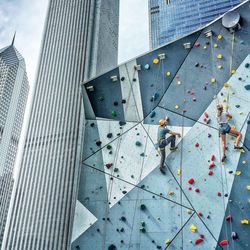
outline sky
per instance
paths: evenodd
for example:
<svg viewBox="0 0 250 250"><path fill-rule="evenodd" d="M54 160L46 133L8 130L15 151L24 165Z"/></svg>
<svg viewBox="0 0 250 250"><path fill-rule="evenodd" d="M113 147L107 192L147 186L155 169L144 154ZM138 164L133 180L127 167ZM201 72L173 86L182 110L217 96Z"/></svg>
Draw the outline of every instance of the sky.
<svg viewBox="0 0 250 250"><path fill-rule="evenodd" d="M22 151L24 144L24 139L26 132L30 113L35 80L39 57L44 25L47 12L48 0L0 0L0 48L6 47L11 43L13 36L16 30L15 46L25 59L30 88L21 136L19 146L19 150L16 163L18 166L22 155ZM149 50L149 35L148 4L148 0L120 0L120 11L119 34L118 64L129 60Z"/></svg>

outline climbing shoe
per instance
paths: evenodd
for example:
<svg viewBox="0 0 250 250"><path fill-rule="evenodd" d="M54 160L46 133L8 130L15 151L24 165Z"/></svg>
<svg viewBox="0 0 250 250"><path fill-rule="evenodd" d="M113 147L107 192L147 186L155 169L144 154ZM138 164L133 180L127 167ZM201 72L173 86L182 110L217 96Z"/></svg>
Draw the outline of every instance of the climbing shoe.
<svg viewBox="0 0 250 250"><path fill-rule="evenodd" d="M244 148L243 147L234 145L234 149L243 150Z"/></svg>
<svg viewBox="0 0 250 250"><path fill-rule="evenodd" d="M177 150L179 148L177 147L170 147L170 150L173 151Z"/></svg>
<svg viewBox="0 0 250 250"><path fill-rule="evenodd" d="M160 172L165 175L166 173L166 172L165 168L160 168Z"/></svg>
<svg viewBox="0 0 250 250"><path fill-rule="evenodd" d="M223 156L221 161L223 162L221 163L224 163L226 159L226 155Z"/></svg>

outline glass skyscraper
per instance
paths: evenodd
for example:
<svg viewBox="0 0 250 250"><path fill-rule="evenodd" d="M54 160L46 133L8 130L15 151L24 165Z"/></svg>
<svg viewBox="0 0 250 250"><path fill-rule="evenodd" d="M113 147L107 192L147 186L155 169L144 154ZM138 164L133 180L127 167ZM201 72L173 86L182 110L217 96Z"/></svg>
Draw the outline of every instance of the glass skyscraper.
<svg viewBox="0 0 250 250"><path fill-rule="evenodd" d="M217 17L226 12L230 9L243 1L241 0L195 0L197 1L189 0L149 0L149 11L150 33L150 43L151 49L156 48L176 39L182 37L217 18Z"/></svg>
<svg viewBox="0 0 250 250"><path fill-rule="evenodd" d="M20 250L45 249L62 250L70 248L73 221L77 196L82 147L85 121L83 105L81 99L80 85L84 79L99 73L117 64L117 53L119 6L119 1L103 0L50 0L41 51L39 64L25 146L18 179L11 202L11 213L9 213L3 242L3 249L16 249Z"/></svg>
<svg viewBox="0 0 250 250"><path fill-rule="evenodd" d="M21 131L29 88L28 80L27 78L25 62L23 58L12 43L11 45L0 50L0 246L1 246L11 197L14 180L13 173Z"/></svg>

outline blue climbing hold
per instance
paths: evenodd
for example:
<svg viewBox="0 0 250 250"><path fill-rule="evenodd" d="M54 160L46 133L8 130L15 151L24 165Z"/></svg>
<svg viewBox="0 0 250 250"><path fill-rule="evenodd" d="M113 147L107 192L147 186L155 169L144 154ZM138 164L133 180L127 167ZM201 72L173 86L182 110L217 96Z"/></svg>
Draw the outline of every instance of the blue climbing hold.
<svg viewBox="0 0 250 250"><path fill-rule="evenodd" d="M248 64L247 62L245 65L245 68L249 68L250 66L249 62Z"/></svg>
<svg viewBox="0 0 250 250"><path fill-rule="evenodd" d="M153 110L150 115L150 118L154 118L156 114L155 110L154 112Z"/></svg>
<svg viewBox="0 0 250 250"><path fill-rule="evenodd" d="M240 105L238 104L234 106L237 108L240 108Z"/></svg>
<svg viewBox="0 0 250 250"><path fill-rule="evenodd" d="M250 90L250 85L246 85L244 86L246 90Z"/></svg>

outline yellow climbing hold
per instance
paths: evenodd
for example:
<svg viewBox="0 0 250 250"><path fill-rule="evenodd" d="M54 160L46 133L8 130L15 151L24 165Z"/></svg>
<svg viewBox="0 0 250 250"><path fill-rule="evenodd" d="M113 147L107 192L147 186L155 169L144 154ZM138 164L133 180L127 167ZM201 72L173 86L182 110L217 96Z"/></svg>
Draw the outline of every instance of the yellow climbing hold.
<svg viewBox="0 0 250 250"><path fill-rule="evenodd" d="M180 176L181 175L181 171L180 167L177 171L177 175Z"/></svg>
<svg viewBox="0 0 250 250"><path fill-rule="evenodd" d="M218 59L222 59L223 58L222 54L218 54L217 57Z"/></svg>
<svg viewBox="0 0 250 250"><path fill-rule="evenodd" d="M165 241L166 245L168 245L172 242L170 241L172 240L168 239Z"/></svg>
<svg viewBox="0 0 250 250"><path fill-rule="evenodd" d="M196 232L197 231L197 227L193 224L190 226L190 229L192 232Z"/></svg>
<svg viewBox="0 0 250 250"><path fill-rule="evenodd" d="M181 81L177 81L177 85L181 85Z"/></svg>
<svg viewBox="0 0 250 250"><path fill-rule="evenodd" d="M236 72L235 68L234 70L233 68L231 71L231 74L235 74Z"/></svg>
<svg viewBox="0 0 250 250"><path fill-rule="evenodd" d="M170 76L171 74L172 73L168 71L167 73L166 71L166 76Z"/></svg>
<svg viewBox="0 0 250 250"><path fill-rule="evenodd" d="M175 193L172 191L168 192L169 197L170 196L173 196Z"/></svg>
<svg viewBox="0 0 250 250"><path fill-rule="evenodd" d="M175 109L179 109L179 105L175 105Z"/></svg>
<svg viewBox="0 0 250 250"><path fill-rule="evenodd" d="M235 175L240 176L241 175L241 171L237 171L236 170Z"/></svg>
<svg viewBox="0 0 250 250"><path fill-rule="evenodd" d="M214 45L215 48L218 48L218 44L216 42Z"/></svg>
<svg viewBox="0 0 250 250"><path fill-rule="evenodd" d="M218 65L217 67L218 69L222 69L222 65Z"/></svg>
<svg viewBox="0 0 250 250"><path fill-rule="evenodd" d="M248 200L249 204L250 202L250 197Z"/></svg>
<svg viewBox="0 0 250 250"><path fill-rule="evenodd" d="M217 98L216 94L214 97L213 95L213 99L217 99Z"/></svg>
<svg viewBox="0 0 250 250"><path fill-rule="evenodd" d="M214 83L216 82L216 79L215 78L211 78L211 82Z"/></svg>
<svg viewBox="0 0 250 250"><path fill-rule="evenodd" d="M247 188L247 190L250 190L250 185L248 185Z"/></svg>
<svg viewBox="0 0 250 250"><path fill-rule="evenodd" d="M245 219L243 220L241 220L241 224L247 224L248 225L249 224L249 220Z"/></svg>
<svg viewBox="0 0 250 250"><path fill-rule="evenodd" d="M227 81L225 84L224 82L224 87L227 87L225 88L230 87L230 85Z"/></svg>
<svg viewBox="0 0 250 250"><path fill-rule="evenodd" d="M217 37L220 41L223 37L220 33Z"/></svg>
<svg viewBox="0 0 250 250"><path fill-rule="evenodd" d="M153 63L156 64L160 63L159 62L159 60L160 59L157 58L153 59Z"/></svg>
<svg viewBox="0 0 250 250"><path fill-rule="evenodd" d="M245 153L245 150L244 149L240 149L241 154L242 153Z"/></svg>

